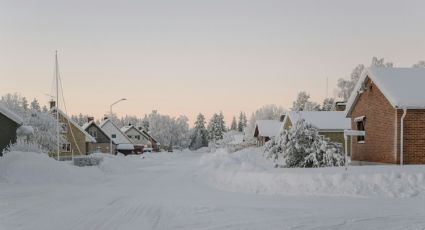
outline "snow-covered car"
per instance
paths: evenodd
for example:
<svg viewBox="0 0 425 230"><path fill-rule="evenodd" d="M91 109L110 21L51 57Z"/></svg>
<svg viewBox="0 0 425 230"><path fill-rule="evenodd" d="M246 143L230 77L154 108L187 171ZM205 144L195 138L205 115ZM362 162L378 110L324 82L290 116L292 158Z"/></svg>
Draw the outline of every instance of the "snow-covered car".
<svg viewBox="0 0 425 230"><path fill-rule="evenodd" d="M153 148L145 148L144 147L143 152L152 152L153 150Z"/></svg>

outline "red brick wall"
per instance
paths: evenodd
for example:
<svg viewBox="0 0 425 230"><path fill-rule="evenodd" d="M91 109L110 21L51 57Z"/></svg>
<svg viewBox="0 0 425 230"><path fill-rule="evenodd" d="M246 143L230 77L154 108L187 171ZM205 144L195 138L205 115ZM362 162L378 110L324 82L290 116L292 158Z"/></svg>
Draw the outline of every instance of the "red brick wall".
<svg viewBox="0 0 425 230"><path fill-rule="evenodd" d="M404 154L404 158L403 163L408 164L425 164L425 110L407 110L406 116L404 120ZM403 110L397 110L398 119L398 123L400 128L400 123ZM400 144L398 140L398 146Z"/></svg>
<svg viewBox="0 0 425 230"><path fill-rule="evenodd" d="M358 143L356 137L352 137L352 160L357 161L364 161L386 163L397 163L398 159L396 145L397 144L395 135L396 131L396 111L375 84L368 79L368 83L372 87L360 95L351 113L352 129L357 129L356 121L354 123L354 118L362 116L366 116L365 125L366 134L364 144Z"/></svg>

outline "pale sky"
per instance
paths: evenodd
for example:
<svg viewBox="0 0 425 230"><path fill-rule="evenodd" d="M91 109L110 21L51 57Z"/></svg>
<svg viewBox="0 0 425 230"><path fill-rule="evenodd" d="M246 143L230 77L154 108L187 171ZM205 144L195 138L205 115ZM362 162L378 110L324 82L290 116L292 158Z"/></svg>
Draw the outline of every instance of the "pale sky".
<svg viewBox="0 0 425 230"><path fill-rule="evenodd" d="M0 94L18 92L30 99L36 97L43 103L47 103L53 78L54 51L59 50L60 68L68 110L71 114L84 113L100 118L106 112L113 101L125 97L129 100L115 106L114 110L121 116L126 114L141 116L156 108L160 113L174 116L187 115L192 123L197 113L202 112L209 118L212 113L222 110L228 121L241 110L249 114L265 104L277 104L289 108L299 91L308 91L314 100L321 102L326 94L326 78L329 78L329 95L333 96L337 78L348 77L354 67L359 63L369 64L372 56L382 57L398 66L410 66L420 60L425 60L425 1L376 1L366 0L344 1L340 0L326 1L217 0L205 1L200 0L108 1L39 1L0 0Z"/></svg>

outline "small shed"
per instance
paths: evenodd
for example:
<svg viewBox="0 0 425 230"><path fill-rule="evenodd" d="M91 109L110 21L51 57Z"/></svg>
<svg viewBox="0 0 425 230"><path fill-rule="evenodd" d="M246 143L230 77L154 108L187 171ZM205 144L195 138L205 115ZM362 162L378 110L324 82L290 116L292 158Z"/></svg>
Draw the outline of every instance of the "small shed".
<svg viewBox="0 0 425 230"><path fill-rule="evenodd" d="M258 120L255 125L254 136L257 140L257 146L263 146L265 143L273 138L278 135L282 125L282 122L281 122L277 120Z"/></svg>
<svg viewBox="0 0 425 230"><path fill-rule="evenodd" d="M21 126L23 122L22 118L17 115L6 107L5 105L1 104L0 105L0 156L2 156L4 149L12 143L16 142L17 135L16 130Z"/></svg>

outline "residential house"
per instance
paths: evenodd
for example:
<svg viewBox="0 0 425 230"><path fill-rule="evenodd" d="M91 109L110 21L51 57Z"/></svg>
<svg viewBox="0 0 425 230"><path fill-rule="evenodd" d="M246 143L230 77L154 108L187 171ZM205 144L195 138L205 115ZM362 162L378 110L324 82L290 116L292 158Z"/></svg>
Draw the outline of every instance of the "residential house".
<svg viewBox="0 0 425 230"><path fill-rule="evenodd" d="M99 126L113 141L117 146L116 147L116 151L126 155L131 154L132 154L134 150L134 146L131 141L127 136L127 135L122 132L110 119L106 118L101 122Z"/></svg>
<svg viewBox="0 0 425 230"><path fill-rule="evenodd" d="M390 163L421 164L425 163L425 69L423 68L375 68L367 68L362 74L347 103L346 116L351 118L351 129L356 130L365 131L365 136L352 137L352 162L359 163Z"/></svg>
<svg viewBox="0 0 425 230"><path fill-rule="evenodd" d="M4 105L0 104L0 156L2 156L3 152L6 147L12 143L16 142L17 135L16 132L18 128L22 125L23 121L20 117L8 109Z"/></svg>
<svg viewBox="0 0 425 230"><path fill-rule="evenodd" d="M121 130L131 141L134 145L135 150L134 150L136 154L142 154L143 152L143 148L146 147L152 147L150 137L143 132L142 128L137 128L133 125L129 124L128 126L125 126L121 128Z"/></svg>
<svg viewBox="0 0 425 230"><path fill-rule="evenodd" d="M273 138L278 135L282 125L282 122L278 120L258 120L255 125L254 136L257 140L257 146L263 146L265 143Z"/></svg>
<svg viewBox="0 0 425 230"><path fill-rule="evenodd" d="M60 149L60 155L61 159L65 159L71 156L80 155L86 155L89 153L87 149L87 143L96 143L96 139L94 138L81 127L61 110L54 107L55 103L51 102L51 112L56 119L57 113L59 113L60 133L65 136L66 142L67 143L63 143ZM51 153L52 156L56 156L56 154Z"/></svg>
<svg viewBox="0 0 425 230"><path fill-rule="evenodd" d="M97 125L94 121L93 117L89 117L87 123L86 123L81 127L89 134L96 139L96 142L88 142L86 147L88 152L91 153L96 152L107 153L111 153L111 139L108 134L101 129L99 125ZM114 141L112 141L112 153L116 153L116 145Z"/></svg>
<svg viewBox="0 0 425 230"><path fill-rule="evenodd" d="M292 111L287 113L287 115L282 125L282 129L289 129L301 119L304 119L306 123L308 123L316 127L321 135L328 140L334 142L339 143L345 148L344 130L349 129L350 127L350 119L346 118L344 111ZM348 148L348 152L350 155L350 148Z"/></svg>
<svg viewBox="0 0 425 230"><path fill-rule="evenodd" d="M140 127L139 130L141 130L144 134L144 135L148 137L150 141L150 147L148 144L148 147L152 148L153 151L158 152L160 151L160 148L161 144L153 137L147 132L146 131L141 129Z"/></svg>

